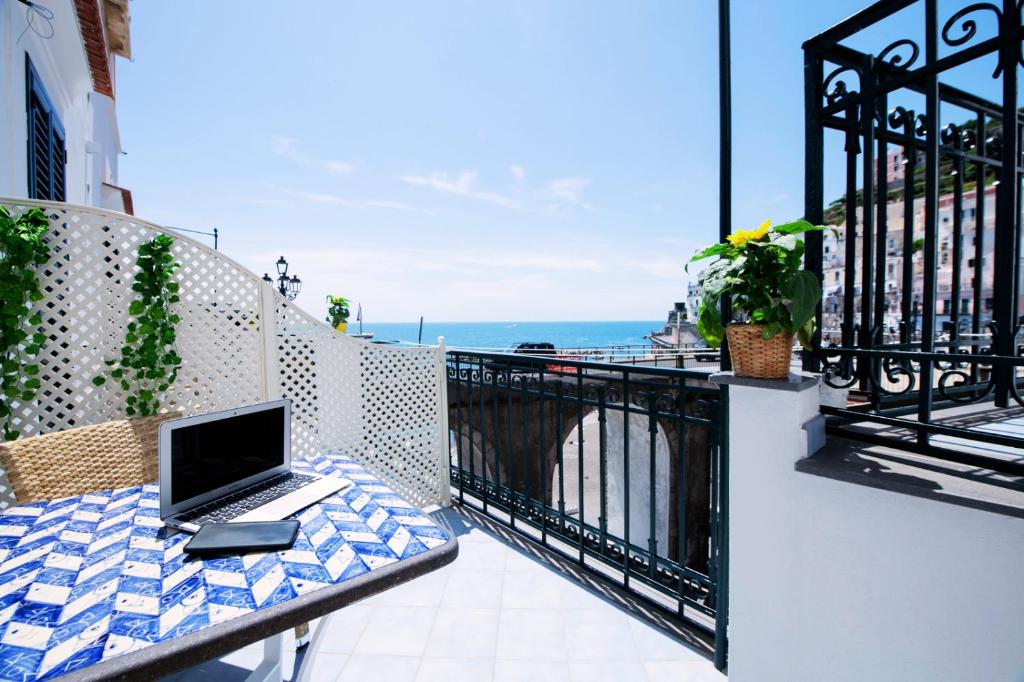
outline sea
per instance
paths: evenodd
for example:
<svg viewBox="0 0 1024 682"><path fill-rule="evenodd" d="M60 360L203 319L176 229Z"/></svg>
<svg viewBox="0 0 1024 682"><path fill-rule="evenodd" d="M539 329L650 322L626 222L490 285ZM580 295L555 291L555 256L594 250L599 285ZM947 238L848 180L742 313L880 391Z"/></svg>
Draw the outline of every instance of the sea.
<svg viewBox="0 0 1024 682"><path fill-rule="evenodd" d="M638 345L648 346L650 342L643 337L664 327L664 321L580 321L472 322L436 322L424 321L422 333L422 344L435 344L439 336L444 336L446 346L468 349L504 350L519 342L550 342L558 348L599 348L613 346ZM419 338L419 321L407 323L364 323L364 331L374 332L374 341L390 341L417 342ZM349 321L348 333L358 332L358 324Z"/></svg>

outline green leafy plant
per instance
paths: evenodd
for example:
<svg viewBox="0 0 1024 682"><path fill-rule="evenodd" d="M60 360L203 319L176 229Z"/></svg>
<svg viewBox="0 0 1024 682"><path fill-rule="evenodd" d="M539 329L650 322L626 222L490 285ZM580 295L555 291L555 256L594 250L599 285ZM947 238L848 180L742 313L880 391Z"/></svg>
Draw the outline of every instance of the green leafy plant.
<svg viewBox="0 0 1024 682"><path fill-rule="evenodd" d="M39 354L46 335L32 329L42 324L41 313L33 311L33 304L43 299L36 268L50 261L50 249L42 240L49 224L45 214L36 207L15 218L5 207L0 206L0 393L0 416L2 420L4 440L14 440L21 434L13 428L12 398L25 402L33 400L40 385L39 366L29 361Z"/></svg>
<svg viewBox="0 0 1024 682"><path fill-rule="evenodd" d="M728 236L726 242L713 245L697 253L689 263L717 257L698 277L702 297L697 320L698 333L713 348L719 347L725 335L719 303L722 296L730 296L732 307L747 324L763 325L763 338L769 339L781 332L795 333L804 348L810 348L816 307L821 298L819 279L812 273L801 269L805 241L797 235L810 231L820 231L825 228L801 220L773 227L767 220L756 230L740 230Z"/></svg>
<svg viewBox="0 0 1024 682"><path fill-rule="evenodd" d="M175 381L182 361L176 350L176 325L181 318L172 311L172 306L179 302L179 284L173 279L180 266L170 250L175 240L166 234L160 234L140 245L137 254L138 269L132 287L137 296L129 305L130 320L126 327L120 358L106 360L109 378L117 382L121 389L129 393L125 399L125 411L128 416L157 414L161 404L160 396L168 391ZM100 375L92 380L96 386L104 386L108 377Z"/></svg>
<svg viewBox="0 0 1024 682"><path fill-rule="evenodd" d="M349 307L350 301L344 297L328 295L326 300L329 304L326 320L330 323L333 328L340 324L347 322L350 314Z"/></svg>

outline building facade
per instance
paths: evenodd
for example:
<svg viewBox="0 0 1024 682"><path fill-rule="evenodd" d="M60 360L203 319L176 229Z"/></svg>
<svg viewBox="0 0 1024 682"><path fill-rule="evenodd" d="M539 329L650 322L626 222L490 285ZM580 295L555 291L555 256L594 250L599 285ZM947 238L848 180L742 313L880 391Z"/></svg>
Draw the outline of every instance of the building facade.
<svg viewBox="0 0 1024 682"><path fill-rule="evenodd" d="M936 330L948 329L947 323L956 323L961 333L969 331L970 319L977 308L983 324L992 318L992 275L996 188L990 184L985 190L984 225L979 228L977 221L977 195L973 189L963 192L962 213L959 307L954 321L953 280L955 258L954 199L952 194L942 195L939 199L936 320ZM885 288L884 320L876 320L887 342L898 339L903 315L901 308L904 287L909 286L911 291L911 317L908 327L916 334L920 329L920 314L923 298L924 260L921 246L924 234L924 205L922 201L915 202L911 249L912 281L907 286L903 281L904 242L903 216L904 206L902 200L887 204L884 276ZM846 245L846 226L844 222L825 236L823 248L823 342L840 341L845 295ZM854 309L858 317L861 306L861 289L863 238L858 238L855 245L856 259L854 266ZM983 241L983 255L981 263L975 264L975 245L980 228ZM974 278L981 276L981 298L975 301ZM862 224L861 208L856 211L856 225Z"/></svg>
<svg viewBox="0 0 1024 682"><path fill-rule="evenodd" d="M55 0L44 5L22 0L0 0L0 154L0 195L69 202L133 213L131 193L118 184L118 161L121 151L116 110L116 57L130 57L128 0Z"/></svg>

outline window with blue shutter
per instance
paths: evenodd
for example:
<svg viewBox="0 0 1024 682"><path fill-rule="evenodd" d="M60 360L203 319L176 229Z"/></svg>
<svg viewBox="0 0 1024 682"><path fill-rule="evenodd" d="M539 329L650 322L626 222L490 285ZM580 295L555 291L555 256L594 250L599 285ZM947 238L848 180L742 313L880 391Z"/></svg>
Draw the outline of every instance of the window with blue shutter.
<svg viewBox="0 0 1024 682"><path fill-rule="evenodd" d="M65 179L66 165L65 133L62 125L37 73L26 55L26 90L28 146L28 196L37 200L65 201L66 195Z"/></svg>

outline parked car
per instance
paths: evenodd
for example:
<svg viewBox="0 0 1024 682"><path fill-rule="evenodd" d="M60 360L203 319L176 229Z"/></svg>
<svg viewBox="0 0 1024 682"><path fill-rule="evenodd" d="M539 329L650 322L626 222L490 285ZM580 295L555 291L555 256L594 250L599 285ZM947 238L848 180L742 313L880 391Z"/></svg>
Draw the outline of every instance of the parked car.
<svg viewBox="0 0 1024 682"><path fill-rule="evenodd" d="M485 367L493 371L536 371L545 367L548 363L542 359L531 359L529 356L556 356L556 350L554 344L547 342L518 342L508 347L504 352L506 353L527 356L519 360L491 358L485 361Z"/></svg>

